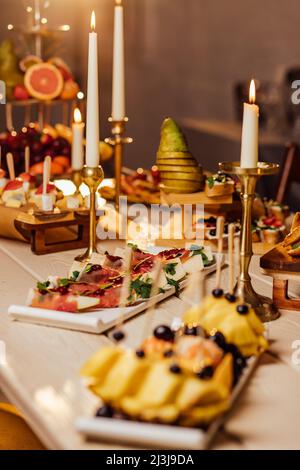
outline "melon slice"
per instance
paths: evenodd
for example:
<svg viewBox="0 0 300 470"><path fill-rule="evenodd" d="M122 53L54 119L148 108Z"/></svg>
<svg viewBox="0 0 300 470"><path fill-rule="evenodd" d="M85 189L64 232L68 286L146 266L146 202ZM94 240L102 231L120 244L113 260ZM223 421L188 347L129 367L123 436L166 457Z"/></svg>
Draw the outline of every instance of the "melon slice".
<svg viewBox="0 0 300 470"><path fill-rule="evenodd" d="M32 97L41 100L51 100L57 98L61 94L63 87L64 81L61 72L53 65L46 63L40 63L42 64L37 64L31 67L26 71L24 79L24 83L26 88Z"/></svg>

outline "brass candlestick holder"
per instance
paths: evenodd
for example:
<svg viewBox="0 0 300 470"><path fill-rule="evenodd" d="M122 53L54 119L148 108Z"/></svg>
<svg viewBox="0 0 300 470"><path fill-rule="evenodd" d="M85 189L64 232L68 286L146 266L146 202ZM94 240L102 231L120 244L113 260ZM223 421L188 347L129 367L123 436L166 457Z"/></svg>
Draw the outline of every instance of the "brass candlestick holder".
<svg viewBox="0 0 300 470"><path fill-rule="evenodd" d="M81 262L85 262L90 260L93 253L97 253L96 238L96 193L99 186L104 177L103 170L101 166L96 167L92 167L84 166L81 172L82 177L82 181L87 185L90 191L90 213L89 236L89 245L85 253L76 257L75 259Z"/></svg>
<svg viewBox="0 0 300 470"><path fill-rule="evenodd" d="M117 121L112 118L109 118L109 122L111 123L111 131L112 137L106 138L105 142L113 146L115 150L114 152L115 164L115 198L116 210L119 211L119 200L121 193L121 178L123 162L123 145L132 143L133 139L129 137L124 137L125 130L128 119L127 117L122 120Z"/></svg>
<svg viewBox="0 0 300 470"><path fill-rule="evenodd" d="M83 180L82 179L82 170L73 170L71 176L72 181L74 184L76 188L75 195L77 195L80 193L79 189L81 185Z"/></svg>
<svg viewBox="0 0 300 470"><path fill-rule="evenodd" d="M262 176L272 175L277 173L279 169L279 165L274 163L267 163L259 162L258 167L251 169L240 167L240 162L223 162L219 164L220 170L228 174L235 175L239 178L241 185L242 217L241 240L240 273L238 282L235 290L235 294L253 306L257 314L263 322L275 320L280 315L271 300L256 293L253 288L251 282L251 278L249 274L249 267L252 255L252 234L251 230L252 212L252 206L255 195L255 190L258 179Z"/></svg>

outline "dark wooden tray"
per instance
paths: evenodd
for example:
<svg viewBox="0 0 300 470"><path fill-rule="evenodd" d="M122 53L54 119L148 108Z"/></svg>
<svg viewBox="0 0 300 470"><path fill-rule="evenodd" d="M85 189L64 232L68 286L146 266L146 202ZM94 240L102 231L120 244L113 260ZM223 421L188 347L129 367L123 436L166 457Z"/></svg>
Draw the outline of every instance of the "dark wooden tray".
<svg viewBox="0 0 300 470"><path fill-rule="evenodd" d="M283 271L287 272L300 273L300 257L293 257L288 254L285 248L281 242L280 244L276 245L273 249L261 257L260 264L261 268L274 271Z"/></svg>
<svg viewBox="0 0 300 470"><path fill-rule="evenodd" d="M279 308L296 311L300 311L300 299L290 298L289 293L288 283L292 280L299 282L300 280L300 258L296 257L291 257L287 252L282 243L277 245L270 251L260 258L260 267L264 269L265 273L273 278L273 302L276 307Z"/></svg>
<svg viewBox="0 0 300 470"><path fill-rule="evenodd" d="M15 219L14 224L17 231L31 244L31 248L34 253L38 255L62 251L87 247L89 239L89 214L71 212L66 214L62 214L60 218L56 217L43 220L38 220L36 217L32 218L24 216Z"/></svg>

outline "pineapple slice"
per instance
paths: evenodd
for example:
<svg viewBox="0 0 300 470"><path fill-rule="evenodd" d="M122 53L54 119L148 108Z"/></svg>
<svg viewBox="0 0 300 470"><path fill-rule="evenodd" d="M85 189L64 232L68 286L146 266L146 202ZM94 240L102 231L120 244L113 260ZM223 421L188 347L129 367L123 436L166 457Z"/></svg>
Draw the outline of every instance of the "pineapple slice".
<svg viewBox="0 0 300 470"><path fill-rule="evenodd" d="M213 379L217 384L219 386L223 385L226 389L230 390L232 388L233 382L233 358L231 354L226 354L223 360L216 369L214 374Z"/></svg>
<svg viewBox="0 0 300 470"><path fill-rule="evenodd" d="M183 414L180 420L180 424L184 426L196 426L200 424L206 424L210 422L214 419L219 415L223 413L228 409L230 405L230 401L227 399L217 403L204 406L195 407Z"/></svg>
<svg viewBox="0 0 300 470"><path fill-rule="evenodd" d="M94 392L98 395L105 401L116 404L121 399L126 396L129 396L133 394L138 390L140 385L143 381L146 373L149 369L150 363L145 359L138 359L133 351L125 351L113 365L106 377L103 383L94 387Z"/></svg>
<svg viewBox="0 0 300 470"><path fill-rule="evenodd" d="M169 370L170 362L165 360L160 360L153 363L149 371L140 386L135 395L131 397L125 397L120 402L120 407L124 412L133 417L141 417L146 410L156 409L158 410L167 405L174 404L177 392L184 380L184 376L182 373L178 374L171 373Z"/></svg>
<svg viewBox="0 0 300 470"><path fill-rule="evenodd" d="M228 397L229 389L227 389L222 385L218 385L213 379L207 380L202 380L198 378L191 377L185 381L183 386L178 395L176 403L181 411L186 411L197 405L206 405L217 402L221 401Z"/></svg>
<svg viewBox="0 0 300 470"><path fill-rule="evenodd" d="M258 343L257 337L249 325L246 316L236 315L229 314L227 318L222 321L218 326L218 330L222 332L226 338L227 342L234 343L241 351L244 355L243 346L244 344L249 345L253 345L256 350Z"/></svg>
<svg viewBox="0 0 300 470"><path fill-rule="evenodd" d="M177 391L183 380L183 374L175 374L169 371L170 362L163 360L154 363L136 395L137 400L145 407L158 407L172 402Z"/></svg>
<svg viewBox="0 0 300 470"><path fill-rule="evenodd" d="M208 331L212 330L215 326L220 321L228 315L228 311L230 307L229 303L224 299L216 299L212 297L207 297L201 305L193 307L186 312L184 316L184 322L188 324L198 323L204 328Z"/></svg>
<svg viewBox="0 0 300 470"><path fill-rule="evenodd" d="M228 399L232 385L232 367L233 367L231 354L227 354L216 369L213 378L208 380L202 380L198 378L191 377L186 380L177 397L177 404L180 410L186 410L196 405L206 405Z"/></svg>
<svg viewBox="0 0 300 470"><path fill-rule="evenodd" d="M124 350L111 346L107 346L109 347L104 347L99 350L89 358L87 362L81 367L80 374L84 377L90 378L93 383L99 383L104 380L105 377L113 365L122 354Z"/></svg>
<svg viewBox="0 0 300 470"><path fill-rule="evenodd" d="M141 414L141 418L144 420L149 422L158 421L162 423L169 424L174 423L177 419L179 415L179 411L178 407L173 404L169 404L158 408L148 408L143 410Z"/></svg>
<svg viewBox="0 0 300 470"><path fill-rule="evenodd" d="M236 309L238 302L230 303L224 298L220 299L216 299L212 296L206 298L200 306L193 307L186 312L184 316L184 322L187 324L193 324L198 323L210 334L214 329L223 333L227 341L236 344L244 356L256 355L267 348L268 344L263 335L264 331L264 326L251 307L248 313L243 316L238 313Z"/></svg>

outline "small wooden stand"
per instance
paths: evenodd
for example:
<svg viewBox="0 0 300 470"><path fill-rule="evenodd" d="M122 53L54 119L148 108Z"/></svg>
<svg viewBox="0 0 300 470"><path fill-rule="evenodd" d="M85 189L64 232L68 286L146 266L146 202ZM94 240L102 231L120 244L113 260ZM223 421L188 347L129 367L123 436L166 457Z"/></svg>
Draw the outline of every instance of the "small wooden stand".
<svg viewBox="0 0 300 470"><path fill-rule="evenodd" d="M293 281L300 282L300 259L298 258L289 256L282 243L280 243L267 253L260 259L260 265L266 275L273 277L273 304L278 308L296 311L300 311L300 299L290 298L288 294L288 285L289 281Z"/></svg>
<svg viewBox="0 0 300 470"><path fill-rule="evenodd" d="M0 216L3 222L0 226L0 232L2 237L17 239L31 243L31 248L34 253L38 255L86 247L89 239L89 211L69 211L59 214L45 214L41 218L20 209L13 209L0 206Z"/></svg>

